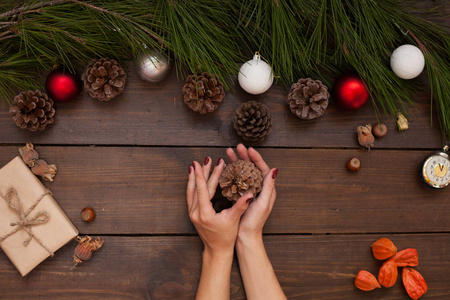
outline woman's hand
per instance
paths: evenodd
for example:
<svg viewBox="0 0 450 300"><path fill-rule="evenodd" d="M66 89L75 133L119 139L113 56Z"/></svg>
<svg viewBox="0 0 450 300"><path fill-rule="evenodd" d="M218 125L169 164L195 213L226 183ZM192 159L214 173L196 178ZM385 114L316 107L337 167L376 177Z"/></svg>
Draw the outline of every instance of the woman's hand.
<svg viewBox="0 0 450 300"><path fill-rule="evenodd" d="M193 162L193 166L189 166L189 179L187 187L187 201L190 218L197 230L205 246L202 262L202 269L196 300L210 299L221 300L229 299L230 289L230 277L234 248L236 241L240 218L247 208L249 203L252 199L254 195L248 194L243 196L230 208L216 213L212 206L211 200L215 193L219 177L224 168L225 162L220 158L210 178L211 159L207 156L203 167L197 162Z"/></svg>
<svg viewBox="0 0 450 300"><path fill-rule="evenodd" d="M240 159L251 161L261 170L263 178L262 189L258 197L252 201L242 217L239 225L238 238L240 240L254 240L261 239L263 227L272 210L276 198L275 181L278 171L278 169L270 169L261 156L256 150L251 147L247 149L243 144L239 144L236 149ZM238 157L232 148L228 148L226 152L230 162L235 162L238 158Z"/></svg>
<svg viewBox="0 0 450 300"><path fill-rule="evenodd" d="M260 300L268 299L273 300L285 300L286 298L281 287L265 250L262 234L263 227L272 210L276 198L275 179L279 169L270 169L261 156L256 150L250 147L248 151L244 145L238 144L237 151L240 159L252 161L261 171L264 179L261 192L257 198L253 200L241 218L236 245L236 251L239 262L239 266L246 293L247 299L251 300L255 299ZM237 161L238 157L230 147L226 152L231 162Z"/></svg>
<svg viewBox="0 0 450 300"><path fill-rule="evenodd" d="M203 166L194 161L192 166L189 166L189 179L187 187L187 200L189 215L191 220L198 232L204 244L206 251L213 255L224 253L233 253L239 226L239 221L242 215L246 210L250 202L253 198L253 194L248 194L241 197L231 208L224 210L217 214L212 205L211 200L215 193L218 184L218 180L225 166L224 160L220 159L215 167L211 176L209 176L212 162L210 157L206 157L205 162Z"/></svg>

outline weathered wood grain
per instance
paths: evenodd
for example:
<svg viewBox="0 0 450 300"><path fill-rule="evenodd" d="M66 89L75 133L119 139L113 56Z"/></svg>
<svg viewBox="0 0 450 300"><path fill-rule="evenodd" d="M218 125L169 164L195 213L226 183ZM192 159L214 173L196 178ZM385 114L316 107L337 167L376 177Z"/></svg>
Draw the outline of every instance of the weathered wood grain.
<svg viewBox="0 0 450 300"><path fill-rule="evenodd" d="M271 167L278 167L277 187L278 197L273 211L265 227L265 233L332 233L399 232L448 232L450 227L450 189L436 190L427 187L420 181L419 168L428 151L367 150L359 149L338 150L330 149L262 149L261 153ZM60 167L54 182L46 184L54 193L56 199L82 233L111 234L192 234L196 231L188 218L185 196L188 168L192 160L203 162L206 155L211 156L214 163L225 154L225 148L101 147L51 147L35 146L43 159ZM17 146L2 146L0 150L0 167L17 155ZM97 212L97 218L90 224L84 223L78 215L84 206L92 206ZM344 165L350 157L360 157L363 168L357 173L350 173Z"/></svg>
<svg viewBox="0 0 450 300"><path fill-rule="evenodd" d="M258 96L250 95L243 91L237 84L232 93L228 93L224 101L216 112L209 115L200 115L189 110L182 100L181 89L185 81L176 79L175 69L163 83L153 84L144 82L136 74L134 68L131 64L128 70L129 75L125 92L109 102L100 102L91 98L85 91L75 101L68 103L56 103L56 121L43 132L31 133L16 127L9 114L7 104L0 107L0 143L23 143L28 140L43 144L123 145L229 146L238 144L239 140L232 127L231 122L234 111L241 103L252 100L260 101L269 107L273 115L273 129L266 141L256 145L267 147L358 147L355 136L356 126L377 122L371 103L359 111L349 112L338 109L333 105L329 106L324 116L316 120L306 121L296 118L290 111L286 102L286 93L281 86L274 85L268 92ZM413 96L417 106L411 108L410 129L403 134L399 133L392 119L386 116L381 119L387 123L389 132L387 136L377 141L376 148L434 148L442 146L439 125L435 122L431 128L430 92L424 75L415 81L425 89ZM438 120L434 113L434 121Z"/></svg>
<svg viewBox="0 0 450 300"><path fill-rule="evenodd" d="M4 254L0 252L0 294L2 299L150 299L193 299L196 291L200 273L202 244L199 237L121 237L106 236L104 247L94 254L90 261L80 265L71 271L72 251L76 244L74 241L57 252L55 257L46 260L25 278L21 277ZM376 275L382 262L374 260L370 250L371 244L382 235L319 235L317 236L265 236L266 248L282 287L289 299L409 299L405 291L400 276L394 287L388 289L384 288L369 292L362 292L353 286L354 277L362 268ZM418 249L420 265L416 268L426 279L429 289L423 299L450 299L450 234L415 234L413 235L388 235L399 249L414 247ZM232 299L246 299L236 260L234 261L231 278L231 287Z"/></svg>

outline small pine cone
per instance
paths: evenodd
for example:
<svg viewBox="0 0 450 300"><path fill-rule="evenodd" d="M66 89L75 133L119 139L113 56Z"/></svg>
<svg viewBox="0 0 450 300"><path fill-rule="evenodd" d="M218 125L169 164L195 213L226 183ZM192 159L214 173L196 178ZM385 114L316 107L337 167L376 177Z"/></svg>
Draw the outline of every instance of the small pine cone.
<svg viewBox="0 0 450 300"><path fill-rule="evenodd" d="M249 101L240 105L236 111L233 120L233 127L241 138L246 141L260 141L264 140L266 136L270 133L272 124L272 117L270 111L267 106L261 103L253 101Z"/></svg>
<svg viewBox="0 0 450 300"><path fill-rule="evenodd" d="M321 81L308 78L304 79L299 79L298 82L292 85L288 95L287 99L291 112L301 119L311 120L319 117L323 115L328 105L328 100L330 96L327 88Z"/></svg>
<svg viewBox="0 0 450 300"><path fill-rule="evenodd" d="M255 197L261 190L262 179L261 171L250 161L239 160L231 164L228 164L223 171L219 179L219 183L222 190L222 195L226 197L229 201L236 201L242 196L248 193L252 193Z"/></svg>
<svg viewBox="0 0 450 300"><path fill-rule="evenodd" d="M54 121L55 110L53 106L53 100L49 98L47 94L39 91L30 91L26 92L22 92L18 95L16 95L10 108L9 111L13 119L16 123L18 127L32 131L44 130L47 125L53 123Z"/></svg>
<svg viewBox="0 0 450 300"><path fill-rule="evenodd" d="M189 75L186 80L182 90L184 101L192 110L203 114L209 113L215 111L223 100L225 96L225 92L222 83L218 81L215 76L205 72L201 74Z"/></svg>
<svg viewBox="0 0 450 300"><path fill-rule="evenodd" d="M124 91L127 75L123 68L119 64L115 59L103 58L102 59L94 60L90 62L84 71L81 77L84 82L85 89L89 92L90 96L101 101L108 101L120 94Z"/></svg>

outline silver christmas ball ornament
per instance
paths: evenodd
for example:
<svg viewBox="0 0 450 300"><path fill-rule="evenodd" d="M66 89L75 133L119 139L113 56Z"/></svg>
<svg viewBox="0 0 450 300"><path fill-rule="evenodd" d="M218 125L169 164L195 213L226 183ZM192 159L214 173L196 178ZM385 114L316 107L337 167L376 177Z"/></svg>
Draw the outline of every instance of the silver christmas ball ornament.
<svg viewBox="0 0 450 300"><path fill-rule="evenodd" d="M143 53L136 59L135 64L137 74L145 81L154 83L162 81L170 72L170 62L166 56L155 50L150 50L149 52Z"/></svg>

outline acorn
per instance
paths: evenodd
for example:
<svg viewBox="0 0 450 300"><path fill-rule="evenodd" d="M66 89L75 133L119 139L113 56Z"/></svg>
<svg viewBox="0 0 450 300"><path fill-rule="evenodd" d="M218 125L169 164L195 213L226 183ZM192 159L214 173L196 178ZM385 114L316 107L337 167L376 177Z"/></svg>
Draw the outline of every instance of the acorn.
<svg viewBox="0 0 450 300"><path fill-rule="evenodd" d="M30 168L34 166L35 162L35 161L39 159L39 155L37 151L34 150L34 147L32 143L31 142L27 142L26 145L20 148L19 149L19 153L23 160Z"/></svg>
<svg viewBox="0 0 450 300"><path fill-rule="evenodd" d="M72 269L78 264L87 261L92 257L92 253L102 247L104 243L99 237L95 240L94 240L89 236L85 236L84 238L76 237L76 241L78 241L78 245L76 247L74 251L73 258L74 265L73 265Z"/></svg>
<svg viewBox="0 0 450 300"><path fill-rule="evenodd" d="M88 207L84 207L86 208L83 208L80 214L83 221L87 222L88 223L94 220L95 216L95 212L92 208Z"/></svg>
<svg viewBox="0 0 450 300"><path fill-rule="evenodd" d="M361 169L361 163L359 159L357 158L350 158L347 162L347 168L351 171L357 172L358 171Z"/></svg>
<svg viewBox="0 0 450 300"><path fill-rule="evenodd" d="M384 137L387 133L387 128L385 124L378 123L373 126L372 131L373 135L378 138Z"/></svg>

